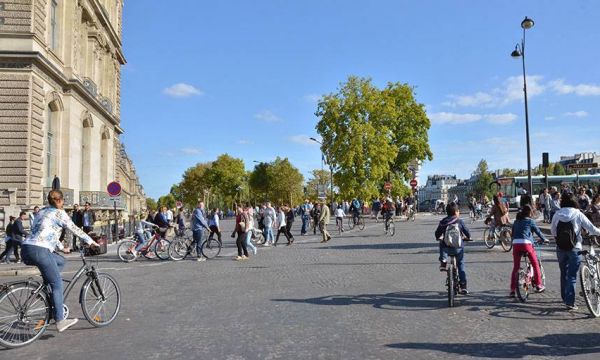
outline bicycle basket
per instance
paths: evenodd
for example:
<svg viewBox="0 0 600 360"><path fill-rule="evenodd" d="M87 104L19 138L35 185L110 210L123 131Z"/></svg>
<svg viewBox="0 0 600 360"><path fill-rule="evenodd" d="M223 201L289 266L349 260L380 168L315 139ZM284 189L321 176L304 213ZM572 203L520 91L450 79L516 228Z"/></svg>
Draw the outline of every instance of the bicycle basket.
<svg viewBox="0 0 600 360"><path fill-rule="evenodd" d="M95 256L105 254L107 253L107 239L105 235L100 236L94 233L89 233L90 237L97 243L100 245L98 248L86 248L85 251L85 256Z"/></svg>

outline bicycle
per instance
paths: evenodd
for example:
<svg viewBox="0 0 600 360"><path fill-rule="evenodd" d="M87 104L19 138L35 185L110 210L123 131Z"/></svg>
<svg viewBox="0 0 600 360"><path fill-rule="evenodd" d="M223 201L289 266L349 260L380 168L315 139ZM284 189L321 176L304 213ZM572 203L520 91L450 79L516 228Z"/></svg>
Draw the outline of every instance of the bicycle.
<svg viewBox="0 0 600 360"><path fill-rule="evenodd" d="M41 337L46 330L52 317L53 309L51 290L44 284L31 278L24 281L22 280L0 285L0 345L9 348L17 348L30 344ZM86 260L83 246L81 246L80 255L83 263L81 267L70 280L62 279L68 283L64 290L64 309L65 319L69 314L69 309L65 302L78 281L83 275L87 278L80 289L79 300L84 316L89 323L95 327L105 327L112 323L116 318L120 310L121 302L121 293L117 281L109 274L98 272L94 265L90 265Z"/></svg>
<svg viewBox="0 0 600 360"><path fill-rule="evenodd" d="M582 250L577 253L583 256L583 260L582 265L579 271L581 287L582 287L582 292L585 302L593 317L600 317L600 256L596 255L593 245L590 245L590 250Z"/></svg>
<svg viewBox="0 0 600 360"><path fill-rule="evenodd" d="M131 262L136 260L139 256L143 256L148 259L153 259L156 257L161 260L165 260L169 259L168 250L171 242L162 237L158 231L152 231L152 236L146 245L141 248L139 252L134 251L139 244L138 240L131 239L126 239L121 242L118 247L117 250L118 257L125 262Z"/></svg>
<svg viewBox="0 0 600 360"><path fill-rule="evenodd" d="M406 219L404 220L408 222L409 220L413 222L416 220L416 212L413 207L409 207L409 208L407 211L406 209L406 215L405 213Z"/></svg>
<svg viewBox="0 0 600 360"><path fill-rule="evenodd" d="M492 233L489 226L486 227L483 234L483 238L485 245L488 249L492 249L496 244L499 241L502 247L505 252L509 252L512 248L512 229L510 225L503 225L499 227L494 227L494 231Z"/></svg>
<svg viewBox="0 0 600 360"><path fill-rule="evenodd" d="M173 240L168 249L168 255L172 260L177 261L183 260L189 255L194 256L198 256L196 248L196 241L191 237L181 237ZM208 259L212 259L220 254L222 247L222 243L213 238L208 238L201 243L201 255Z"/></svg>
<svg viewBox="0 0 600 360"><path fill-rule="evenodd" d="M527 301L530 289L533 287L533 281L534 271L533 266L529 260L527 253L521 253L521 265L516 275L515 274L517 287L516 292L517 297L523 304ZM538 250L538 246L534 244L539 266L542 284L535 284L538 286L545 286L545 273L542 265L540 252Z"/></svg>
<svg viewBox="0 0 600 360"><path fill-rule="evenodd" d="M450 260L448 264L446 285L447 289L448 305L450 307L454 307L456 295L460 292L460 283L456 259L456 255L449 255Z"/></svg>
<svg viewBox="0 0 600 360"><path fill-rule="evenodd" d="M384 224L385 230L385 234L393 237L395 234L395 228L394 219L393 215L385 219Z"/></svg>

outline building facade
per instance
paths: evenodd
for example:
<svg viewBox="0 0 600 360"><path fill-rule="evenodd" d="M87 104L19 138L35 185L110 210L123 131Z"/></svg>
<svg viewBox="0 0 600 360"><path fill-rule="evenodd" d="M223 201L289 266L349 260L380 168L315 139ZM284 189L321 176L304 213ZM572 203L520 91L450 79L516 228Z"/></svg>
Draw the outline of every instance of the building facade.
<svg viewBox="0 0 600 360"><path fill-rule="evenodd" d="M595 152L589 152L585 153L581 153L575 154L571 156L561 156L559 162L562 166L566 168L572 164L600 164L600 154ZM592 168L580 170L580 173L596 174L600 173L600 168Z"/></svg>
<svg viewBox="0 0 600 360"><path fill-rule="evenodd" d="M447 205L449 196L449 190L458 185L459 181L455 175L429 175L426 184L419 188L418 198L420 203L425 202L433 203L437 200L441 200Z"/></svg>
<svg viewBox="0 0 600 360"><path fill-rule="evenodd" d="M61 189L65 193L66 207L84 200L100 199L105 194L106 184L118 178L118 161L121 157L119 135L123 133L120 123L120 87L121 67L126 62L122 49L122 14L123 2L118 0L0 0L0 224L6 214L42 204L55 176L60 179ZM96 203L92 206L103 207L101 203Z"/></svg>

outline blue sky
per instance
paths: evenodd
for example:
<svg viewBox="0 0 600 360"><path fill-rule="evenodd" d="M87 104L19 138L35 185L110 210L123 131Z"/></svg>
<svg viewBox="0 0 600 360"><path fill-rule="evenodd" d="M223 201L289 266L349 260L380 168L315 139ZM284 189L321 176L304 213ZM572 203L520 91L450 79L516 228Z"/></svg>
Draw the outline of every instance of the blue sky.
<svg viewBox="0 0 600 360"><path fill-rule="evenodd" d="M129 0L124 7L124 49L128 64L123 67L121 121L126 132L122 137L148 195L155 198L168 192L171 185L180 181L183 170L199 162L210 161L225 152L244 159L249 170L255 161L272 161L276 156L287 157L307 176L312 169L320 168L320 149L307 138L316 135L314 127L318 119L314 116L317 96L335 91L349 75L371 77L379 87L390 81L406 82L416 87L417 100L425 105L433 124L429 134L434 160L423 165L422 176L441 172L467 178L481 158L486 158L492 168L526 168L525 133L521 62L508 56L522 36L520 21L526 16L535 19L535 27L527 31L526 53L529 97L529 110L533 165L541 162L541 153L548 150L552 161L575 152L598 151L600 105L600 29L598 25L599 1L391 1L311 0L200 1L192 0L149 1Z"/></svg>

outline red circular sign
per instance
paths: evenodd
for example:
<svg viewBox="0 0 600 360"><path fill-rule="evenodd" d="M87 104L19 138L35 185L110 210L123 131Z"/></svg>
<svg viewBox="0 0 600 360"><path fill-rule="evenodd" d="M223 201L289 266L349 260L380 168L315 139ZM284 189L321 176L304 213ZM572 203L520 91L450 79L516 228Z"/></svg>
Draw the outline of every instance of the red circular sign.
<svg viewBox="0 0 600 360"><path fill-rule="evenodd" d="M390 182L385 182L384 187L385 190L390 190L392 187L392 183Z"/></svg>
<svg viewBox="0 0 600 360"><path fill-rule="evenodd" d="M121 186L118 182L114 181L107 185L107 191L109 195L114 196L118 196L120 195L122 190Z"/></svg>
<svg viewBox="0 0 600 360"><path fill-rule="evenodd" d="M415 187L419 184L418 183L416 179L412 179L410 182L411 187Z"/></svg>

